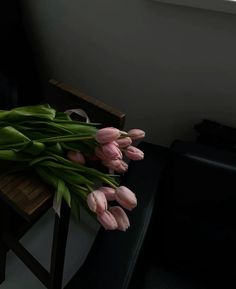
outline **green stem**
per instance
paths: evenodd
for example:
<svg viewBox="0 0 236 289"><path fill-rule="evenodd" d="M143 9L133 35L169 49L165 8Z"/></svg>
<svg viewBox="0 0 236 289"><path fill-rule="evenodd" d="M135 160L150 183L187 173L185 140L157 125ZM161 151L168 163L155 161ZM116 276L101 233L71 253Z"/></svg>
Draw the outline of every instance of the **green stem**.
<svg viewBox="0 0 236 289"><path fill-rule="evenodd" d="M93 189L90 185L86 185L90 193L91 191L92 193Z"/></svg>
<svg viewBox="0 0 236 289"><path fill-rule="evenodd" d="M70 141L68 142L72 141L83 140L95 139L94 138L93 136L83 136L69 135L71 136L59 137L54 137L42 139L36 140L42 143L57 142L65 142Z"/></svg>
<svg viewBox="0 0 236 289"><path fill-rule="evenodd" d="M101 181L102 180L106 183L110 185L110 186L115 189L118 187L110 181L104 177L101 177Z"/></svg>

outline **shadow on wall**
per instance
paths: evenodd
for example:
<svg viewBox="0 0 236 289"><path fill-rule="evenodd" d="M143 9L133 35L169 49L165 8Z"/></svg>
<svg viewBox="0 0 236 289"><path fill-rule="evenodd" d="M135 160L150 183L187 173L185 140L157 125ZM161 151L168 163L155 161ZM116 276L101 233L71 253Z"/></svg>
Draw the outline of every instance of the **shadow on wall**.
<svg viewBox="0 0 236 289"><path fill-rule="evenodd" d="M235 33L236 29L236 15L213 12L198 9L162 4L157 2L144 0L116 1L103 0L99 1L86 0L72 1L38 0L36 4L29 0L23 0L24 15L37 59L37 64L41 66L44 81L52 77L79 88L111 105L116 107L127 114L127 127L141 127L147 131L147 140L156 143L167 144L177 137L182 138L187 132L187 137L191 139L190 126L204 118L208 118L230 125L236 125L235 113L234 109L236 89L235 83L236 65L235 51L236 47Z"/></svg>
<svg viewBox="0 0 236 289"><path fill-rule="evenodd" d="M21 13L18 1L14 0L9 0L1 4L0 17L0 33L1 37L0 56L0 102L1 108L5 108L7 109L17 104L22 105L33 103L37 103L40 99L40 86L36 67L33 58L33 54L29 45L24 29L21 17Z"/></svg>

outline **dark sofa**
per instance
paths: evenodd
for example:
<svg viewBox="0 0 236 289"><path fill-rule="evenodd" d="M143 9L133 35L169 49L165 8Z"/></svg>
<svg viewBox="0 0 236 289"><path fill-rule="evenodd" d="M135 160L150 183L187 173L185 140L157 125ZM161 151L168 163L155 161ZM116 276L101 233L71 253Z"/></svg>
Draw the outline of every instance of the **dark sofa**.
<svg viewBox="0 0 236 289"><path fill-rule="evenodd" d="M236 238L236 196L235 192L236 168L236 156L234 152L200 144L175 141L170 149L167 162L161 182L155 206L155 212L152 217L148 232L137 267L134 273L130 287L138 289L166 289L235 288L236 284L235 276Z"/></svg>
<svg viewBox="0 0 236 289"><path fill-rule="evenodd" d="M235 176L236 172L236 155L232 152L200 144L175 141L170 149L152 144L143 143L139 146L146 154L144 161L132 163L128 172L125 176L123 182L138 193L139 207L131 213L130 217L132 225L130 230L124 234L120 232L106 232L101 229L85 263L66 288L78 288L149 289L184 289L235 288L235 280L236 232L235 228L236 212Z"/></svg>

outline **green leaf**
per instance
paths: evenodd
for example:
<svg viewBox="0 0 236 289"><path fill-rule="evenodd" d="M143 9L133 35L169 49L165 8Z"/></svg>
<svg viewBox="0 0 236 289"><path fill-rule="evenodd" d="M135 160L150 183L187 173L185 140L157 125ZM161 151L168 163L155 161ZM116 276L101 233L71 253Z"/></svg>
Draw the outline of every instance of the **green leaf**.
<svg viewBox="0 0 236 289"><path fill-rule="evenodd" d="M82 174L74 172L75 171L67 170L63 170L61 169L59 170L55 168L47 166L53 173L54 175L70 184L84 184L93 185L93 182L87 178L82 175ZM42 161L41 166L43 163Z"/></svg>
<svg viewBox="0 0 236 289"><path fill-rule="evenodd" d="M38 155L43 151L45 150L45 145L37 141L32 141L28 146L24 148L25 151L30 154L34 155Z"/></svg>
<svg viewBox="0 0 236 289"><path fill-rule="evenodd" d="M71 135L68 135L58 136L47 138L37 140L43 143L58 142L76 141L83 140L92 139L95 137L92 135L87 134L81 135L83 134L75 134Z"/></svg>
<svg viewBox="0 0 236 289"><path fill-rule="evenodd" d="M50 121L26 120L17 124L19 124L19 125L30 128L36 128L41 129L43 128L47 130L49 129L54 132L58 135L67 134L65 135L72 134L81 134L81 136L86 135L95 135L95 134L97 130L95 127L91 126L83 125L78 123L74 123L71 121L58 122Z"/></svg>
<svg viewBox="0 0 236 289"><path fill-rule="evenodd" d="M6 126L8 127L1 128L0 131L0 149L22 149L31 142L31 140L20 132L14 128L10 126Z"/></svg>
<svg viewBox="0 0 236 289"><path fill-rule="evenodd" d="M84 155L90 155L94 154L94 147L92 148L86 143L88 142L81 140L83 141L75 142L65 142L67 143L61 142L62 147L67 150L78 151L83 152Z"/></svg>
<svg viewBox="0 0 236 289"><path fill-rule="evenodd" d="M50 145L47 147L47 151L50 152L55 153L53 154L63 155L64 153L64 151L62 145L58 142L52 145Z"/></svg>
<svg viewBox="0 0 236 289"><path fill-rule="evenodd" d="M56 112L56 115L54 121L61 121L59 120L64 121L71 120L69 116L65 113L63 112Z"/></svg>
<svg viewBox="0 0 236 289"><path fill-rule="evenodd" d="M89 126L94 127L100 126L102 125L101 123L97 123L89 122L88 123L80 121L74 120L66 120L58 118L59 119L55 118L53 121L57 123L68 123L73 124L86 126L91 127Z"/></svg>
<svg viewBox="0 0 236 289"><path fill-rule="evenodd" d="M46 128L46 131L49 130L58 134L72 134L72 132L64 126L53 122L51 121L31 121L33 120L29 121L25 120L27 121L20 122L19 124L25 126L27 126L30 130L30 128L35 129L40 129L44 128L44 131Z"/></svg>
<svg viewBox="0 0 236 289"><path fill-rule="evenodd" d="M107 175L93 168L90 168L86 166L75 163L58 155L56 155L52 153L50 153L51 156L55 158L60 163L57 163L66 166L66 167L67 168L63 167L68 170L72 170L84 173L88 176L91 177L91 176L96 177L96 179L100 178L101 177L107 177ZM61 168L63 168L62 166Z"/></svg>
<svg viewBox="0 0 236 289"><path fill-rule="evenodd" d="M51 161L50 158L49 158L42 160L41 165L43 166L57 168L57 169L69 171L70 170L80 172L82 173L86 170L79 168L75 168L70 166L64 165L54 161Z"/></svg>
<svg viewBox="0 0 236 289"><path fill-rule="evenodd" d="M13 122L20 121L31 118L36 119L40 119L53 120L55 117L56 113L55 109L52 108L47 104L43 105L38 105L21 107L17 107L9 111L0 111L0 120L13 121Z"/></svg>
<svg viewBox="0 0 236 289"><path fill-rule="evenodd" d="M70 192L64 181L53 174L54 173L46 168L42 168L41 166L36 166L35 169L36 173L47 183L53 186L56 190L56 197L58 202L62 197L63 197L69 206L71 206L71 197Z"/></svg>
<svg viewBox="0 0 236 289"><path fill-rule="evenodd" d="M61 164L65 165L71 170L77 170L83 172L92 182L96 182L94 181L98 180L102 181L108 184L113 186L113 187L118 185L118 183L113 177L113 175L106 174L101 172L100 171L93 168L90 168L71 161L60 156L56 155L52 153L49 153L51 156L58 160Z"/></svg>
<svg viewBox="0 0 236 289"><path fill-rule="evenodd" d="M57 177L50 171L46 168L42 167L38 165L38 166L35 167L35 170L36 172L43 180L44 181L48 184L52 186L56 189L58 184L58 177Z"/></svg>
<svg viewBox="0 0 236 289"><path fill-rule="evenodd" d="M18 161L25 162L30 160L30 157L26 154L19 152L17 152L13 150L0 150L0 159L4 160L13 161Z"/></svg>
<svg viewBox="0 0 236 289"><path fill-rule="evenodd" d="M66 202L70 208L71 206L71 195L69 190L64 181L60 179L58 179L57 189L56 194L57 192L57 202L63 197Z"/></svg>
<svg viewBox="0 0 236 289"><path fill-rule="evenodd" d="M27 137L31 139L32 140L39 140L37 139L47 138L52 136L56 136L55 132L53 132L49 130L41 129L37 129L37 132L34 128L26 129L18 128L16 125L16 129L20 131L22 133Z"/></svg>
<svg viewBox="0 0 236 289"><path fill-rule="evenodd" d="M43 157L39 157L34 159L29 162L29 166L32 166L37 164L45 160L52 160L56 161L56 159L54 157L50 156L41 156Z"/></svg>
<svg viewBox="0 0 236 289"><path fill-rule="evenodd" d="M71 199L71 211L72 215L74 218L76 223L79 223L80 219L80 200L76 195L72 194Z"/></svg>
<svg viewBox="0 0 236 289"><path fill-rule="evenodd" d="M87 199L88 194L92 191L90 190L89 190L81 185L75 184L68 184L69 189L73 192L73 195L77 195L80 199L86 201Z"/></svg>

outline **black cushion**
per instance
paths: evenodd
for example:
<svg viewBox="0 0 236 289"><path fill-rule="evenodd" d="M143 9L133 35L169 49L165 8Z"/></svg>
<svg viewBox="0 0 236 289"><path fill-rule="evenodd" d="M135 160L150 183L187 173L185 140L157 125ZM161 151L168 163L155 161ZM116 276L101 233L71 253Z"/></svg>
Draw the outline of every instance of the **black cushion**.
<svg viewBox="0 0 236 289"><path fill-rule="evenodd" d="M198 144L181 142L174 143L171 149L172 153L162 188L161 197L159 204L160 220L158 245L159 249L158 254L159 262L162 266L167 267L174 272L185 273L194 275L196 280L200 280L210 288L226 286L226 283L235 285L236 245L236 228L235 224L236 216L236 185L235 181L236 177L236 156L234 153Z"/></svg>

